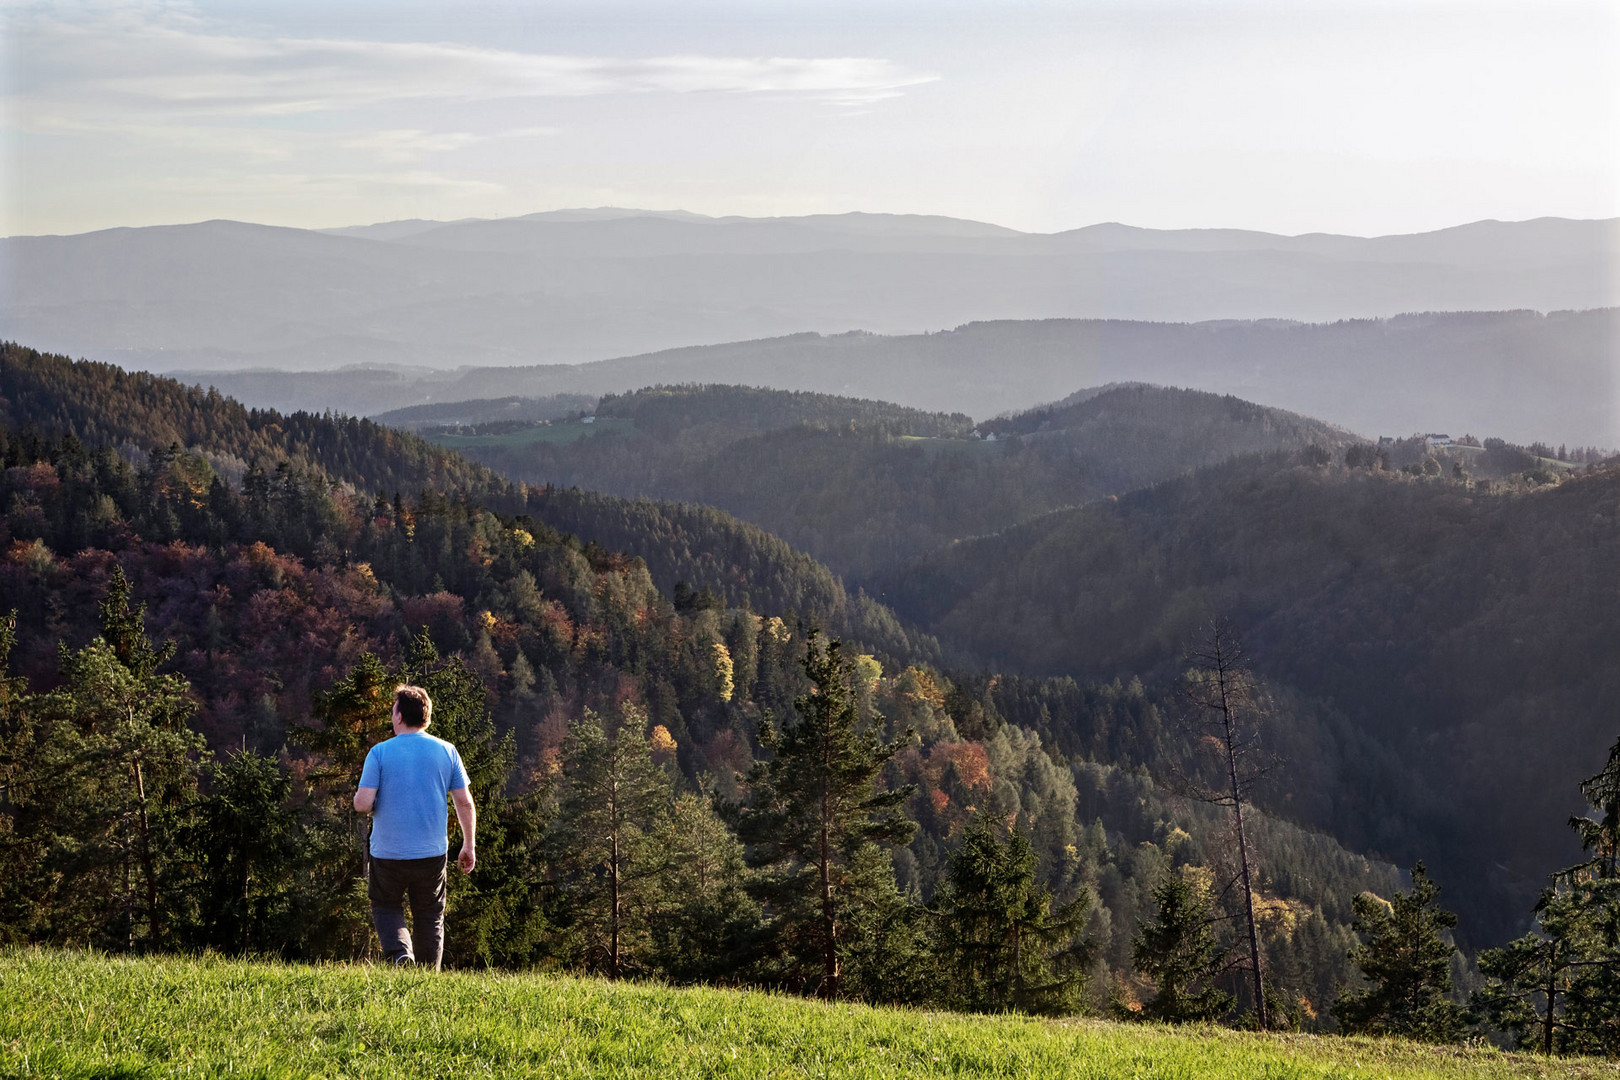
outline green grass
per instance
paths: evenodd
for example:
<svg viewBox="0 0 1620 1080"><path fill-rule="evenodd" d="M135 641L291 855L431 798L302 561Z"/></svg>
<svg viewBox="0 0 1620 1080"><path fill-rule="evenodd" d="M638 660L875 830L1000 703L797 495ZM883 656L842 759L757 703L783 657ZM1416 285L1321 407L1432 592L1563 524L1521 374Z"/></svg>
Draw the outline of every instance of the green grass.
<svg viewBox="0 0 1620 1080"><path fill-rule="evenodd" d="M0 1075L23 1077L247 1076L416 1077L879 1077L1292 1078L1620 1077L1620 1066L1591 1062L1552 1062L1487 1050L1444 1049L1373 1040L1254 1035L1209 1028L1174 1029L1083 1020L1050 1022L1017 1017L983 1017L826 1004L755 992L673 989L540 975L396 972L363 966L293 966L206 959L119 959L96 955L14 950L0 954Z"/></svg>
<svg viewBox="0 0 1620 1080"><path fill-rule="evenodd" d="M525 427L501 434L483 435L460 435L436 433L427 436L432 442L451 450L482 447L520 447L542 443L565 444L591 436L614 433L629 434L634 430L634 420L612 417L598 417L592 424L584 424L576 420L554 422Z"/></svg>

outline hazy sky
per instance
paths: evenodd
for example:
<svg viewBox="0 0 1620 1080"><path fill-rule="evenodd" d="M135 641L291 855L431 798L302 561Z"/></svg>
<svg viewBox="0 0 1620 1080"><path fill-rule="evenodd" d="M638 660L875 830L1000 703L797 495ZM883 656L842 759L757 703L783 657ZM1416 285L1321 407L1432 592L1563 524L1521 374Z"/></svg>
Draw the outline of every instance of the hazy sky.
<svg viewBox="0 0 1620 1080"><path fill-rule="evenodd" d="M1486 218L1620 216L1620 2L1191 2L1035 3L935 0L698 3L388 2L0 2L0 234L64 232L222 217L316 228L410 217L504 216L565 207L611 205L759 216L857 210L948 214L1044 232L1111 220L1152 227L1235 226L1286 232L1404 233Z"/></svg>

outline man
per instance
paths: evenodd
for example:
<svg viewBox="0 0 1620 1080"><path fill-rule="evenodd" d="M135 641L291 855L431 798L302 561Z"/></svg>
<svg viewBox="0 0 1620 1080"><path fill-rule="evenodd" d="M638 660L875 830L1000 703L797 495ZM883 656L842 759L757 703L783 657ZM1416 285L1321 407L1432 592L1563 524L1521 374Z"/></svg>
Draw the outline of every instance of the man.
<svg viewBox="0 0 1620 1080"><path fill-rule="evenodd" d="M476 863L475 840L476 816L464 767L454 745L425 733L431 721L432 702L420 686L397 686L391 721L395 736L370 748L354 799L355 810L375 816L370 841L371 868L368 892L376 928L386 960L395 964L416 963L439 968L442 956L448 841L447 795L454 803L463 841L458 859L460 872L471 873ZM403 905L409 896L413 928L408 938Z"/></svg>

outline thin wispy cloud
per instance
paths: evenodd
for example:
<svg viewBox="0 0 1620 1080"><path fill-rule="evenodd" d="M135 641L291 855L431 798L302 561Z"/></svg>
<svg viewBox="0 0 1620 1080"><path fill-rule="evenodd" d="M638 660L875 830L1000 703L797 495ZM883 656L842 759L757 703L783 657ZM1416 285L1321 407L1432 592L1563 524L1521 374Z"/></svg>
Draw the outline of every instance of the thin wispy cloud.
<svg viewBox="0 0 1620 1080"><path fill-rule="evenodd" d="M970 217L1044 232L1108 219L1155 226L1239 225L1276 231L1400 232L1486 217L1614 215L1616 142L1592 135L1616 129L1620 21L1612 0L1561 0L1553 4L1211 0L1096 0L1067 4L893 0L830 7L821 0L727 0L691 5L659 0L260 0L0 0L0 232L67 231L225 216L283 224L340 225L392 217L490 217L602 203L763 215L879 209ZM415 177L381 192L374 179Z"/></svg>
<svg viewBox="0 0 1620 1080"><path fill-rule="evenodd" d="M462 102L617 94L692 93L783 94L856 105L885 99L935 78L876 57L746 57L683 55L637 58L537 54L460 44L252 37L213 33L187 19L135 10L94 19L70 20L51 13L13 12L7 32L15 55L27 68L11 95L11 113L30 127L82 126L133 114L196 118L265 118L351 111L386 103L431 100Z"/></svg>

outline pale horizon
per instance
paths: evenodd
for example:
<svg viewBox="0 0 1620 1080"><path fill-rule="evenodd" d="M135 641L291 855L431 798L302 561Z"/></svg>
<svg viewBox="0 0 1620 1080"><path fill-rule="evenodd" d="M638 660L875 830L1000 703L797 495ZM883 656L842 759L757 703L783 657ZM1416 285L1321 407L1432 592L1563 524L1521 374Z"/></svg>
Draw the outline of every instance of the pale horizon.
<svg viewBox="0 0 1620 1080"><path fill-rule="evenodd" d="M1 239L83 235L120 229L176 228L222 222L274 228L287 228L326 232L369 228L418 221L445 224L480 221L496 221L555 214L621 211L624 216L653 215L677 215L714 221L760 221L849 216L943 218L1006 229L1026 236L1050 235L1113 226L1152 232L1250 232L1293 239L1314 236L1339 236L1362 239L1435 233L1482 224L1524 224L1545 220L1598 223L1620 221L1620 215L1594 218L1572 218L1560 215L1543 215L1519 219L1484 218L1398 233L1345 233L1319 229L1288 233L1230 225L1158 227L1114 220L1098 221L1047 231L1022 230L996 221L917 212L862 209L779 215L703 214L681 207L561 206L498 217L469 216L458 218L393 218L353 222L332 226L306 226L220 217L156 222L140 225L115 225L73 233L9 234Z"/></svg>
<svg viewBox="0 0 1620 1080"><path fill-rule="evenodd" d="M788 217L855 212L936 215L1049 234L1113 221L1147 229L1215 228L1369 236L1427 232L1484 220L1620 217L1620 9L1600 2L1539 4L1190 2L775 4L468 4L114 0L95 3L0 3L0 235L47 235L223 219L297 228L335 228L406 219L508 218L558 207L673 207L713 217Z"/></svg>

